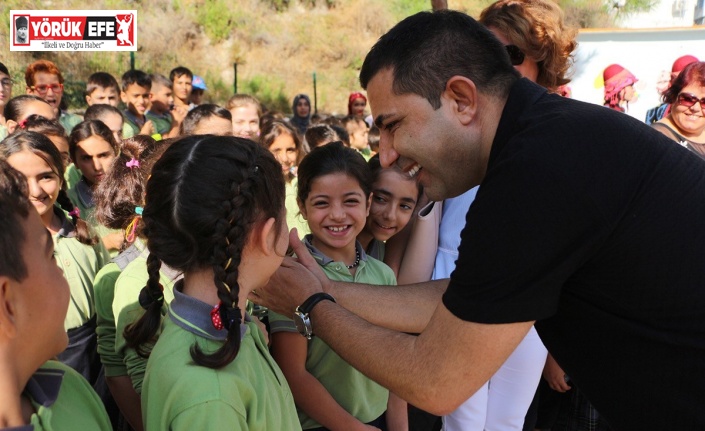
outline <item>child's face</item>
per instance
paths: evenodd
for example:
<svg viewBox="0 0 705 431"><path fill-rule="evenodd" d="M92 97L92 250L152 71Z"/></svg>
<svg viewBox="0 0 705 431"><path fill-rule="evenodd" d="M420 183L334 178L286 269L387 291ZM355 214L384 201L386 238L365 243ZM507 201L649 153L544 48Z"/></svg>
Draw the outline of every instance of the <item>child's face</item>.
<svg viewBox="0 0 705 431"><path fill-rule="evenodd" d="M193 135L202 134L210 134L222 136L232 136L232 122L224 118L213 116L200 121L193 131Z"/></svg>
<svg viewBox="0 0 705 431"><path fill-rule="evenodd" d="M136 115L143 116L148 107L149 101L150 88L141 86L135 83L136 84L130 84L125 91L121 92L121 98L129 111Z"/></svg>
<svg viewBox="0 0 705 431"><path fill-rule="evenodd" d="M110 144L101 137L97 135L93 135L77 144L74 163L80 169L90 186L95 185L102 180L109 171L112 162L116 156Z"/></svg>
<svg viewBox="0 0 705 431"><path fill-rule="evenodd" d="M333 173L315 178L311 183L310 191L305 202L299 204L301 212L308 223L314 238L313 245L327 256L340 261L343 254L350 260L349 254L354 252L356 237L364 228L369 210L369 200L356 179L344 173Z"/></svg>
<svg viewBox="0 0 705 431"><path fill-rule="evenodd" d="M64 168L66 168L71 162L69 150L69 144L67 138L63 136L58 136L50 135L46 137L48 137L59 151L61 155Z"/></svg>
<svg viewBox="0 0 705 431"><path fill-rule="evenodd" d="M152 105L150 109L157 113L162 114L169 111L170 107L174 102L172 91L169 87L157 84L153 84L151 93L150 94L150 98Z"/></svg>
<svg viewBox="0 0 705 431"><path fill-rule="evenodd" d="M348 131L350 138L350 146L355 149L360 150L367 148L368 144L368 135L369 131L364 122L349 122L346 126L346 130Z"/></svg>
<svg viewBox="0 0 705 431"><path fill-rule="evenodd" d="M32 94L42 98L55 110L58 110L62 99L63 92L63 88L57 75L43 72L38 72L34 74L34 83L33 87L27 89L27 94Z"/></svg>
<svg viewBox="0 0 705 431"><path fill-rule="evenodd" d="M90 94L86 96L86 101L89 107L96 104L106 104L115 107L119 105L118 92L115 88L111 87L106 88L102 87L96 87Z"/></svg>
<svg viewBox="0 0 705 431"><path fill-rule="evenodd" d="M196 105L200 105L202 102L203 97L204 93L204 90L200 89L192 89L192 91L190 95L190 102Z"/></svg>
<svg viewBox="0 0 705 431"><path fill-rule="evenodd" d="M43 219L51 217L53 207L58 197L63 179L58 177L57 170L48 164L46 160L50 160L49 156L43 153L43 158L27 149L19 152L12 154L7 160L10 165L24 175L27 179L29 194L29 199L38 213Z"/></svg>
<svg viewBox="0 0 705 431"><path fill-rule="evenodd" d="M298 151L296 148L295 142L292 136L288 134L282 134L277 137L269 147L269 151L273 154L276 160L281 164L283 173L285 174L289 173L296 164L298 156Z"/></svg>
<svg viewBox="0 0 705 431"><path fill-rule="evenodd" d="M18 295L16 305L16 325L21 335L23 347L28 348L26 360L38 361L37 366L60 353L65 349L68 343L67 333L64 329L64 321L67 313L70 295L69 287L61 269L57 266L52 238L40 220L33 212L21 223L25 233L25 240L21 247L21 251L28 275L20 282L15 281Z"/></svg>
<svg viewBox="0 0 705 431"><path fill-rule="evenodd" d="M122 115L115 113L110 113L110 112L103 115L98 119L104 123L112 132L116 142L120 143L122 140L122 130L124 121Z"/></svg>
<svg viewBox="0 0 705 431"><path fill-rule="evenodd" d="M248 104L248 105L237 107L230 110L233 120L233 136L256 140L260 132L259 121L259 117L257 109L254 105Z"/></svg>
<svg viewBox="0 0 705 431"><path fill-rule="evenodd" d="M305 99L304 98L300 98L297 103L296 108L296 115L299 117L306 117L309 115L310 111L310 106L309 102Z"/></svg>
<svg viewBox="0 0 705 431"><path fill-rule="evenodd" d="M394 169L383 169L380 173L377 181L373 186L371 207L369 216L367 220L366 228L377 240L386 241L405 227L409 221L417 204L418 196L418 187L416 182Z"/></svg>
<svg viewBox="0 0 705 431"><path fill-rule="evenodd" d="M192 78L187 75L182 75L175 78L173 82L173 96L181 100L187 104L192 91Z"/></svg>

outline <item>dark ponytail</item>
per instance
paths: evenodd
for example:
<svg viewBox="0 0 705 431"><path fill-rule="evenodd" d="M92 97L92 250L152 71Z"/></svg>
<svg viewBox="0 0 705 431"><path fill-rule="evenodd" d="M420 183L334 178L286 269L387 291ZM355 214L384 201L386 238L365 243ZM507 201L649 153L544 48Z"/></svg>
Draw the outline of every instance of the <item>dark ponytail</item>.
<svg viewBox="0 0 705 431"><path fill-rule="evenodd" d="M284 207L284 182L279 164L267 150L246 139L205 135L184 137L174 143L155 165L147 185L146 202L143 213L144 233L151 251L148 262L149 280L140 295L140 302L146 309L145 315L137 322L126 329L125 334L129 346L136 348L153 339L159 327L163 300L158 271L162 262L172 268L187 273L191 271L211 267L214 273L213 284L220 302L218 312L222 325L228 332L223 346L211 354L205 354L196 344L191 347L192 358L199 365L211 368L220 368L232 362L239 352L242 311L238 308L239 292L239 268L243 250L255 225L273 217L281 224Z"/></svg>

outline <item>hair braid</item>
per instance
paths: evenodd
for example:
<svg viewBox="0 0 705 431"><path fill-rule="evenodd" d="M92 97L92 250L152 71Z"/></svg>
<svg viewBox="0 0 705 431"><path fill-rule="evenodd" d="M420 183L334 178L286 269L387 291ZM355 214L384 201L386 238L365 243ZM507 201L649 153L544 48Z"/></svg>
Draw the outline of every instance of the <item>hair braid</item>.
<svg viewBox="0 0 705 431"><path fill-rule="evenodd" d="M231 186L232 199L222 204L224 218L219 221L215 231L217 239L213 255L214 282L217 288L220 301L219 313L224 326L229 331L224 345L211 355L205 355L195 344L191 349L191 356L197 364L213 368L219 368L228 364L234 360L239 351L241 339L240 328L242 313L238 306L239 296L238 268L240 264L243 250L253 223L253 213L250 209L255 203L252 177L248 176L238 185L235 181ZM257 174L257 167L248 170L252 176Z"/></svg>
<svg viewBox="0 0 705 431"><path fill-rule="evenodd" d="M64 188L62 186L57 197L57 201L63 210L69 213L72 218L73 224L76 230L76 239L80 242L87 245L92 246L98 243L99 239L91 231L87 223L83 220L80 217L77 213L76 208L68 196Z"/></svg>
<svg viewBox="0 0 705 431"><path fill-rule="evenodd" d="M151 346L142 346L154 339L161 322L161 309L164 302L163 288L159 282L160 276L161 260L151 252L147 259L147 268L149 277L146 286L140 291L139 300L140 305L146 310L139 320L127 327L124 332L127 346L135 349L140 356L148 357L151 350Z"/></svg>

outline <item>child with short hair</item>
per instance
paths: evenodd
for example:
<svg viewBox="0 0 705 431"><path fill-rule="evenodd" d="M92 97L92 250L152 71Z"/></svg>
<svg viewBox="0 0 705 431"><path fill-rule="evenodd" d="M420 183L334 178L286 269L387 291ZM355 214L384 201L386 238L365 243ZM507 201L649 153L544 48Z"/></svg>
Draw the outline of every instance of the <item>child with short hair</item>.
<svg viewBox="0 0 705 431"><path fill-rule="evenodd" d="M88 77L86 92L86 102L89 107L84 115L84 119L96 119L87 117L88 111L92 106L101 105L108 105L117 109L120 101L120 87L114 76L106 72L97 72ZM124 139L134 136L133 130L128 124L122 121L122 129L118 142Z"/></svg>
<svg viewBox="0 0 705 431"><path fill-rule="evenodd" d="M372 156L376 155L379 151L380 130L375 124L369 129L368 136L368 145L370 149Z"/></svg>
<svg viewBox="0 0 705 431"><path fill-rule="evenodd" d="M169 78L172 83L172 87L175 106L181 106L189 110L195 108L195 105L191 104L190 99L192 88L193 73L187 68L182 66L178 66L170 71Z"/></svg>
<svg viewBox="0 0 705 431"><path fill-rule="evenodd" d="M305 245L322 268L326 276L332 280L366 283L378 285L396 285L396 280L390 267L367 254L356 238L365 225L370 206L370 171L363 158L355 151L337 141L311 151L302 161L298 170L298 201L301 212L308 222L312 233L304 238ZM317 337L302 337L291 318L269 312L272 354L286 376L294 395L303 430L350 429L363 429L365 424L370 429L386 429L385 413L390 392L359 372L341 358L325 343Z"/></svg>
<svg viewBox="0 0 705 431"><path fill-rule="evenodd" d="M371 151L368 142L368 135L369 129L367 124L362 118L352 115L350 115L343 118L342 121L343 125L348 133L350 138L350 147L361 153L367 162L371 157Z"/></svg>
<svg viewBox="0 0 705 431"><path fill-rule="evenodd" d="M69 287L57 264L52 240L29 200L28 183L21 173L14 169L4 160L0 159L0 376L0 426L15 429L86 429L107 431L112 429L103 404L86 380L70 368L51 359L64 350L69 342L63 324L69 306L70 294Z"/></svg>
<svg viewBox="0 0 705 431"><path fill-rule="evenodd" d="M224 136L232 136L232 116L230 112L224 108L214 104L204 104L190 110L181 124L180 135L184 136L189 135L210 134Z"/></svg>
<svg viewBox="0 0 705 431"><path fill-rule="evenodd" d="M25 78L27 94L35 95L44 99L53 108L54 114L53 118L57 118L65 129L67 133L71 133L74 126L82 121L80 116L73 114L61 109L61 105L64 89L63 85L64 79L59 69L53 62L46 60L37 60L29 65L25 72Z"/></svg>
<svg viewBox="0 0 705 431"><path fill-rule="evenodd" d="M63 181L64 172L61 157L57 149L48 138L35 132L22 131L11 135L0 143L0 156L27 178L29 196L45 227L51 233L56 251L57 262L70 286L71 296L63 327L68 331L70 343L68 349L58 356L60 360L78 371L91 383L96 382L100 368L100 363L95 350L95 309L93 299L93 280L97 272L109 259L107 252L98 239L93 234L87 224L81 219L67 195Z"/></svg>
<svg viewBox="0 0 705 431"><path fill-rule="evenodd" d="M257 141L260 133L260 118L262 115L262 110L260 102L253 96L246 94L234 94L228 101L225 108L229 110L232 116L233 130L233 135L237 137L242 137Z"/></svg>
<svg viewBox="0 0 705 431"><path fill-rule="evenodd" d="M111 131L116 142L119 144L125 139L124 134L126 124L123 116L119 109L107 104L97 104L89 107L84 114L84 120L95 120L103 122ZM127 129L131 130L131 126L127 126Z"/></svg>
<svg viewBox="0 0 705 431"><path fill-rule="evenodd" d="M189 99L190 104L194 106L198 106L203 103L203 98L204 94L208 89L203 78L195 74L192 79L192 90Z"/></svg>
<svg viewBox="0 0 705 431"><path fill-rule="evenodd" d="M167 78L160 74L152 74L150 77L152 81L152 85L150 93L150 107L145 114L147 118L153 122L155 129L155 133L160 134L162 138L176 137L179 133L180 126L188 111L184 106L175 107L172 89L172 82Z"/></svg>
<svg viewBox="0 0 705 431"><path fill-rule="evenodd" d="M327 124L315 124L307 129L303 140L310 150L329 143L342 140L334 128Z"/></svg>
<svg viewBox="0 0 705 431"><path fill-rule="evenodd" d="M149 357L142 395L142 405L145 428L151 430L231 429L300 430L291 392L284 376L270 355L262 332L244 311L249 292L265 285L282 262L288 246L288 232L284 217L284 182L277 163L270 153L251 141L241 138L214 136L191 136L179 140L170 147L154 167L148 184L143 220L150 251L148 259L149 279L140 296L140 302L146 309L144 316L128 331L129 339L140 344L151 339L159 331L160 311L165 299L159 280L159 268L164 264L184 273L184 278L174 286L172 300L159 338Z"/></svg>
<svg viewBox="0 0 705 431"><path fill-rule="evenodd" d="M145 117L145 113L148 107L150 94L152 83L150 77L146 73L139 70L131 70L124 73L122 77L122 86L121 99L127 108L124 112L125 123L129 125L134 135L140 134L151 135L154 133L154 123Z"/></svg>

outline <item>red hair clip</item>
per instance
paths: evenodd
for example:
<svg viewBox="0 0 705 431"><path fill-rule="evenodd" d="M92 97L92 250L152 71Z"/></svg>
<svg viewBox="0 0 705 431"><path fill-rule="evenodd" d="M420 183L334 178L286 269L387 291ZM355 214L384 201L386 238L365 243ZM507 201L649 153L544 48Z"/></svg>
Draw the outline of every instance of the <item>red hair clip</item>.
<svg viewBox="0 0 705 431"><path fill-rule="evenodd" d="M18 123L18 125L21 129L25 129L27 124L27 119L24 119Z"/></svg>
<svg viewBox="0 0 705 431"><path fill-rule="evenodd" d="M219 302L218 304L213 307L210 313L212 323L216 330L222 330L224 327L220 314L220 310L222 303L223 302Z"/></svg>

